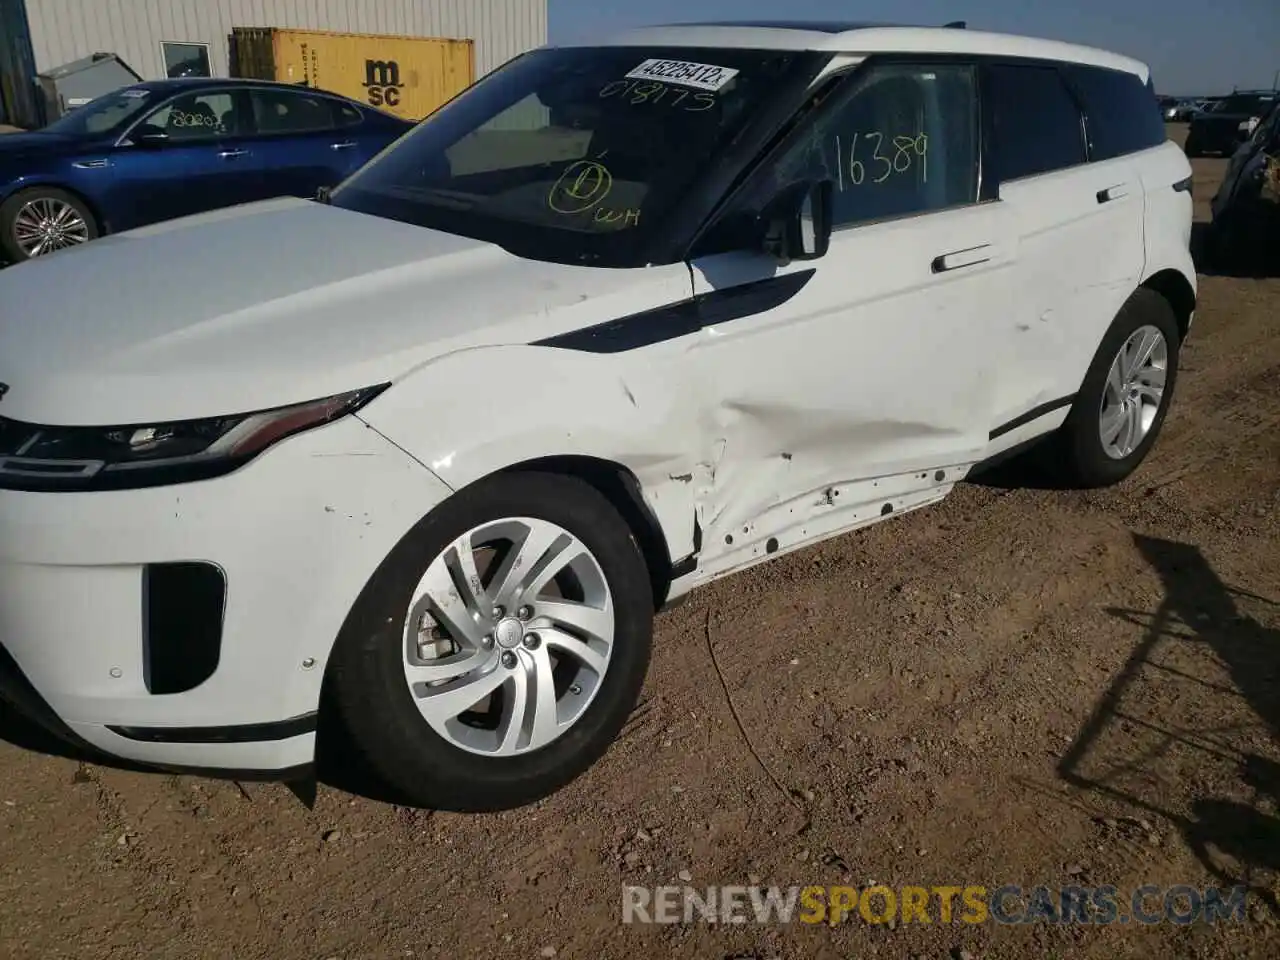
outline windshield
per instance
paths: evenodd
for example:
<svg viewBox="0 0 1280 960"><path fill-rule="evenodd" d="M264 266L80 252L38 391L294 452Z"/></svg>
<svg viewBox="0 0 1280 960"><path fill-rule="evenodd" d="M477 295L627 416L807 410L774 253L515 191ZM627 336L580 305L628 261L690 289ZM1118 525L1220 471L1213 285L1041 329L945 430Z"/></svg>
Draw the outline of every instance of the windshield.
<svg viewBox="0 0 1280 960"><path fill-rule="evenodd" d="M331 202L340 207L492 241L524 256L567 262L640 266L647 241L679 207L704 173L808 59L794 52L729 49L605 47L537 50L508 64L429 118L334 191Z"/></svg>
<svg viewBox="0 0 1280 960"><path fill-rule="evenodd" d="M99 97L84 105L73 110L45 128L47 132L77 136L106 134L122 127L146 109L153 99L154 92L146 88L130 87Z"/></svg>

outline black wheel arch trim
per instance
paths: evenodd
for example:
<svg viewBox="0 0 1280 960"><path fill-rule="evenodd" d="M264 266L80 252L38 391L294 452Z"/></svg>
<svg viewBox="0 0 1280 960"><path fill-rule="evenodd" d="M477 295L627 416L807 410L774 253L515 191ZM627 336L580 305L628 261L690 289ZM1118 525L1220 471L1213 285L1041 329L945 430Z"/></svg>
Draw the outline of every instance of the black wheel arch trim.
<svg viewBox="0 0 1280 960"><path fill-rule="evenodd" d="M988 441L992 441L1016 429L1063 408L1071 405L1076 399L1076 393L1043 403L1000 425L991 430Z"/></svg>

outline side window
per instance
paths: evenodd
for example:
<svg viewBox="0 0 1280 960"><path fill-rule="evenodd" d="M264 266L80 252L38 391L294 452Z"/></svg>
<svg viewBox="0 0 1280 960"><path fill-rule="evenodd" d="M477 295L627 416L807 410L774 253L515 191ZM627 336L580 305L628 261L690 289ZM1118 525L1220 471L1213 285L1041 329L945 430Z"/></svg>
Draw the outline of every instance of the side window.
<svg viewBox="0 0 1280 960"><path fill-rule="evenodd" d="M1091 160L1105 160L1157 146L1168 139L1155 97L1137 76L1130 73L1095 67L1073 65L1066 68L1068 76L1080 95L1084 106Z"/></svg>
<svg viewBox="0 0 1280 960"><path fill-rule="evenodd" d="M169 101L143 121L136 133L157 132L167 134L170 141L180 143L217 139L243 132L243 119L238 108L236 96L229 92L191 93Z"/></svg>
<svg viewBox="0 0 1280 960"><path fill-rule="evenodd" d="M999 178L1004 181L1046 173L1084 163L1086 158L1081 114L1055 67L1000 65L989 66L990 87L989 98L993 121L994 161Z"/></svg>
<svg viewBox="0 0 1280 960"><path fill-rule="evenodd" d="M364 117L358 109L349 104L335 100L331 102L338 126L346 128L357 126L363 123Z"/></svg>
<svg viewBox="0 0 1280 960"><path fill-rule="evenodd" d="M167 78L192 77L212 77L208 45L203 43L166 41L162 41L161 45Z"/></svg>
<svg viewBox="0 0 1280 960"><path fill-rule="evenodd" d="M304 94L271 90L251 90L250 95L258 132L266 135L304 133L332 129L335 124L328 98Z"/></svg>
<svg viewBox="0 0 1280 960"><path fill-rule="evenodd" d="M968 65L890 65L874 67L853 81L854 87L839 93L777 165L770 179L773 191L801 179L830 179L834 184L833 227L837 228L971 203L976 201L978 176L978 133L975 70Z"/></svg>

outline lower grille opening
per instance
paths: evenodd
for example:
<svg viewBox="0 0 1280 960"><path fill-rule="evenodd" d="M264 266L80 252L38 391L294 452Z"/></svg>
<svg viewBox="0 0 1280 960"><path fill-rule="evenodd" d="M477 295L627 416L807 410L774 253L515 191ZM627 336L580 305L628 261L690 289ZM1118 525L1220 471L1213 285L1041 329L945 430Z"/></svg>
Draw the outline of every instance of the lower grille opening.
<svg viewBox="0 0 1280 960"><path fill-rule="evenodd" d="M219 664L226 593L225 579L220 569L212 564L199 562L150 564L144 569L143 588L144 620L144 678L148 691L154 695L182 693L193 689L211 677Z"/></svg>

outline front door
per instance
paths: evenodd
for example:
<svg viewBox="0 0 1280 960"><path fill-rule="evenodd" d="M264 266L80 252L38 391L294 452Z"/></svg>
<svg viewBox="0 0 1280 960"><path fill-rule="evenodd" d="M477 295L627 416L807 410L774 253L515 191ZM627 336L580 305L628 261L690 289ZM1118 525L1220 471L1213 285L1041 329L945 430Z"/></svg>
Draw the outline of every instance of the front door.
<svg viewBox="0 0 1280 960"><path fill-rule="evenodd" d="M253 200L261 177L258 158L247 135L245 98L241 92L212 90L193 92L167 101L129 133L129 145L118 148L111 158L113 180L111 208L120 212L111 229L117 231Z"/></svg>
<svg viewBox="0 0 1280 960"><path fill-rule="evenodd" d="M979 134L976 73L969 64L874 65L849 78L774 161L765 165L721 224L758 209L790 182L829 178L835 189L834 231L828 253L818 260L781 265L767 254L735 251L727 234L710 240L722 250L694 260L695 291L711 311L702 341L690 356L705 391L700 415L707 464L702 523L708 552L734 553L745 560L841 527L938 498L984 451L1001 372L991 362L994 343L1002 334L1001 305L1016 257L1001 204L978 202ZM717 301L769 300L769 309L740 319L714 322Z"/></svg>

